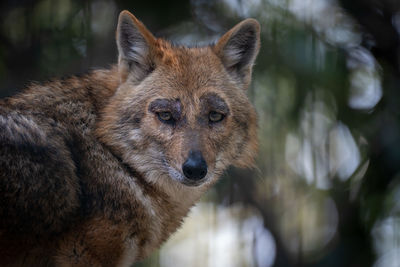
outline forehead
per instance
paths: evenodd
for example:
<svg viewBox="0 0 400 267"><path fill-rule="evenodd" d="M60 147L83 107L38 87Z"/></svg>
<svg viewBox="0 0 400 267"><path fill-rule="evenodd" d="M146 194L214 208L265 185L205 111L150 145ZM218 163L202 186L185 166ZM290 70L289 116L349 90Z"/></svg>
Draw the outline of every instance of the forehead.
<svg viewBox="0 0 400 267"><path fill-rule="evenodd" d="M161 59L156 69L157 73L156 74L168 89L176 90L182 92L192 93L207 88L218 88L218 90L223 90L224 86L224 77L225 72L222 64L218 57L213 53L209 47L196 48L174 47L175 48L165 49L161 55Z"/></svg>

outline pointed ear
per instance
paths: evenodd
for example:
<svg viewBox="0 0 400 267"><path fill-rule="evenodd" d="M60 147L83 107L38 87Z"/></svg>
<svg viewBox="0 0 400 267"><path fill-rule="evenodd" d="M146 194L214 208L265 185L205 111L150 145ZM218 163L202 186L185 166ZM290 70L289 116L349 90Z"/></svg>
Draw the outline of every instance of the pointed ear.
<svg viewBox="0 0 400 267"><path fill-rule="evenodd" d="M146 77L153 69L154 65L151 56L151 51L156 39L136 17L128 11L125 10L120 13L118 22L116 38L117 36L117 44L119 55L119 69L122 79L125 80L129 73L133 73L134 77L139 81Z"/></svg>
<svg viewBox="0 0 400 267"><path fill-rule="evenodd" d="M260 25L256 19L246 19L234 27L221 37L217 43L213 48L214 52L219 56L223 64L230 74L241 84L243 89L247 89L250 83L252 68L260 47Z"/></svg>

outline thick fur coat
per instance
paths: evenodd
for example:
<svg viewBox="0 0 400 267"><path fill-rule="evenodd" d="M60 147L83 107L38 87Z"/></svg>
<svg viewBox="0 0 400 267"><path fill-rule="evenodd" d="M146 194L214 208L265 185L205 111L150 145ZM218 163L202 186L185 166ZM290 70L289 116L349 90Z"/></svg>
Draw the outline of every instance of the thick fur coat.
<svg viewBox="0 0 400 267"><path fill-rule="evenodd" d="M155 38L131 13L124 11L120 14L117 31L119 63L110 69L94 71L86 75L33 85L17 95L0 101L0 266L128 266L146 256L168 238L179 226L191 207L229 165L244 167L252 166L257 149L256 114L245 94L251 79L251 70L259 48L259 23L251 18L243 21L222 36L216 44L204 47L190 48L172 45L167 41Z"/></svg>

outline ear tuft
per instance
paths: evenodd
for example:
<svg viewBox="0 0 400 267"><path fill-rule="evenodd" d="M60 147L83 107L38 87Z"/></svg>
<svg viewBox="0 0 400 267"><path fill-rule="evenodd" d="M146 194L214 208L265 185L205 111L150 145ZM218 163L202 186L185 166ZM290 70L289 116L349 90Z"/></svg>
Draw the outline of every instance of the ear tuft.
<svg viewBox="0 0 400 267"><path fill-rule="evenodd" d="M137 79L140 80L150 72L153 67L150 55L150 50L155 40L155 38L137 18L128 11L122 11L119 17L117 29L117 43L119 54L119 64L121 69L131 72L133 72Z"/></svg>
<svg viewBox="0 0 400 267"><path fill-rule="evenodd" d="M242 84L243 88L247 88L250 82L252 67L259 50L260 44L260 24L254 19L246 19L234 27L224 35L220 39L214 48L214 52L218 55L228 72Z"/></svg>

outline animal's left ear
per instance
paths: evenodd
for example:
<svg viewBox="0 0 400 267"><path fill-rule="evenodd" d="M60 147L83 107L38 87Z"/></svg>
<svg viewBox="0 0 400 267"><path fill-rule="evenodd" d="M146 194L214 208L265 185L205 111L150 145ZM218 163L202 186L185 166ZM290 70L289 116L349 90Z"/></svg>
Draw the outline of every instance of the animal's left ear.
<svg viewBox="0 0 400 267"><path fill-rule="evenodd" d="M260 25L256 19L246 19L234 27L222 36L213 48L214 52L219 56L223 64L230 74L242 85L243 89L247 89L251 80L252 67L260 47Z"/></svg>

